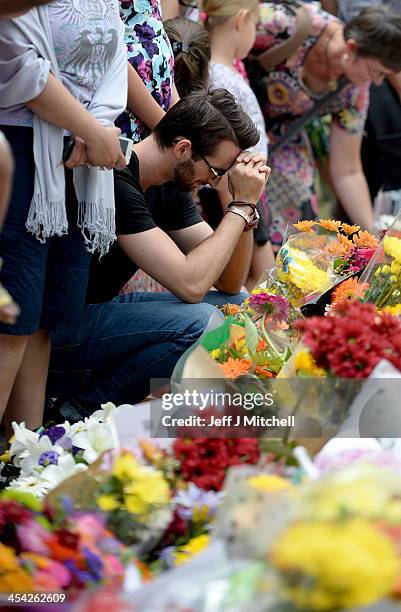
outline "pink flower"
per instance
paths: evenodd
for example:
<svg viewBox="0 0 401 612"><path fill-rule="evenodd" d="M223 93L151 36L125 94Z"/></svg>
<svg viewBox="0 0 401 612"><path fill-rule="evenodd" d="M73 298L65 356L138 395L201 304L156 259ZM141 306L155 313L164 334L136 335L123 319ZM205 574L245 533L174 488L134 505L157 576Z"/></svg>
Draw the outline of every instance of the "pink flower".
<svg viewBox="0 0 401 612"><path fill-rule="evenodd" d="M123 575L124 571L124 567L122 563L119 558L113 555L106 555L102 557L102 559L104 564L103 569L105 577L111 578L115 578Z"/></svg>
<svg viewBox="0 0 401 612"><path fill-rule="evenodd" d="M49 555L49 550L45 543L45 541L49 535L48 531L41 525L33 519L29 519L27 522L17 525L16 529L18 537L22 550L36 553L45 557Z"/></svg>
<svg viewBox="0 0 401 612"><path fill-rule="evenodd" d="M289 304L286 299L279 295L270 294L265 292L261 292L256 294L251 294L248 299L248 303L257 313L265 313L270 316L272 321L275 322L287 321L289 313Z"/></svg>
<svg viewBox="0 0 401 612"><path fill-rule="evenodd" d="M103 532L104 528L104 522L98 517L91 514L83 514L75 519L75 526L82 539L87 542L88 540L95 542L100 538Z"/></svg>

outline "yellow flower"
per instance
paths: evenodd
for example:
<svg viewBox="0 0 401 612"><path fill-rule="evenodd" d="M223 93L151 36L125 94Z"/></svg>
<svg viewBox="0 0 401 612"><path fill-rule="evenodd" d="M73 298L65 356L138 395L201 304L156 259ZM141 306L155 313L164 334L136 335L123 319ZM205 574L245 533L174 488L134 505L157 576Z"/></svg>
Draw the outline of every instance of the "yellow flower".
<svg viewBox="0 0 401 612"><path fill-rule="evenodd" d="M168 503L170 498L168 485L161 472L153 469L142 468L135 477L132 482L128 483L124 488L124 500L127 511L133 514L144 514L153 506L160 505L164 505Z"/></svg>
<svg viewBox="0 0 401 612"><path fill-rule="evenodd" d="M325 229L329 231L338 232L342 222L329 219L319 219L319 221L318 225Z"/></svg>
<svg viewBox="0 0 401 612"><path fill-rule="evenodd" d="M119 503L115 496L114 496L110 494L104 494L99 496L97 500L97 504L102 511L106 512L110 512L118 508L119 507Z"/></svg>
<svg viewBox="0 0 401 612"><path fill-rule="evenodd" d="M383 275L387 275L391 273L391 267L388 265L383 265L381 268L381 272Z"/></svg>
<svg viewBox="0 0 401 612"><path fill-rule="evenodd" d="M0 543L0 571L1 573L5 572L9 572L16 571L19 567L17 559L14 550L10 547L4 545Z"/></svg>
<svg viewBox="0 0 401 612"><path fill-rule="evenodd" d="M392 261L390 269L392 274L399 275L399 274L401 270L401 265L399 262L395 261Z"/></svg>
<svg viewBox="0 0 401 612"><path fill-rule="evenodd" d="M356 518L349 521L336 523L300 523L290 526L278 539L272 549L272 562L285 576L288 571L289 579L284 591L296 605L303 609L320 610L347 609L372 604L391 594L397 582L401 568L400 561L394 544L366 519Z"/></svg>
<svg viewBox="0 0 401 612"><path fill-rule="evenodd" d="M326 375L325 370L317 366L311 354L306 350L301 350L295 355L294 359L294 363L296 371L304 373L311 377L325 377Z"/></svg>
<svg viewBox="0 0 401 612"><path fill-rule="evenodd" d="M304 220L299 222L293 225L298 230L303 232L305 231L307 232L312 231L313 226L317 223L314 221Z"/></svg>
<svg viewBox="0 0 401 612"><path fill-rule="evenodd" d="M192 557L200 552L208 546L210 539L208 535L204 534L193 538L185 545L178 548L175 552L174 566L178 566L187 562Z"/></svg>
<svg viewBox="0 0 401 612"><path fill-rule="evenodd" d="M220 357L221 353L221 349L215 349L211 351L210 352L210 356L211 356L213 360L217 361Z"/></svg>
<svg viewBox="0 0 401 612"><path fill-rule="evenodd" d="M113 474L118 480L125 481L129 481L136 477L140 469L140 465L131 453L126 452L122 454L115 460L113 468Z"/></svg>
<svg viewBox="0 0 401 612"><path fill-rule="evenodd" d="M393 316L400 316L401 314L401 304L398 304L394 306L387 306L382 309L381 312L390 314Z"/></svg>
<svg viewBox="0 0 401 612"><path fill-rule="evenodd" d="M383 243L384 253L388 255L395 259L397 263L401 263L401 240L395 237L385 235Z"/></svg>
<svg viewBox="0 0 401 612"><path fill-rule="evenodd" d="M208 518L210 510L209 506L205 505L201 506L195 506L194 510L193 511L193 521L196 522L202 522L206 520Z"/></svg>
<svg viewBox="0 0 401 612"><path fill-rule="evenodd" d="M287 284L289 282L301 291L302 297L316 292L323 293L330 287L330 278L327 270L323 270L319 268L309 259L307 254L295 248L288 248L288 272L284 271L282 260L280 254L277 259L278 269L278 276L279 280Z"/></svg>
<svg viewBox="0 0 401 612"><path fill-rule="evenodd" d="M293 485L287 480L276 475L270 474L259 474L261 475L254 476L248 479L248 482L250 486L258 490L265 492L272 492L284 490L293 489Z"/></svg>

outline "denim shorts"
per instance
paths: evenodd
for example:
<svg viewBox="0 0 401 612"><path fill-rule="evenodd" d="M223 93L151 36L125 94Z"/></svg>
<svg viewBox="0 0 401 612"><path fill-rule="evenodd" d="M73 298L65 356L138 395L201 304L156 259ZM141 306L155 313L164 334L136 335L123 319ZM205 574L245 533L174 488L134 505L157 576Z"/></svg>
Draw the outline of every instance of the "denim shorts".
<svg viewBox="0 0 401 612"><path fill-rule="evenodd" d="M0 324L0 333L16 335L30 335L40 329L53 332L67 326L71 329L79 324L84 308L91 256L85 249L83 234L77 226L78 205L72 180L72 171L66 171L66 206L69 225L69 233L63 236L49 238L43 243L27 231L25 226L32 197L34 181L33 138L33 128L16 126L1 127L11 146L15 161L15 170L11 200L0 238L0 255L3 259L3 267L0 273L0 280L21 308L21 313L15 325Z"/></svg>

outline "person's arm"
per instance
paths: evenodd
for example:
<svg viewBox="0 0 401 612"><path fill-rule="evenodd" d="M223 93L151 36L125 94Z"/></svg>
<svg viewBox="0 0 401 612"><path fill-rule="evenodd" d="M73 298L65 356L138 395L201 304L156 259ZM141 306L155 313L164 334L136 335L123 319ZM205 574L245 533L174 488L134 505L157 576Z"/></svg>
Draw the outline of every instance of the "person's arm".
<svg viewBox="0 0 401 612"><path fill-rule="evenodd" d="M334 15L338 15L338 9L337 0L321 0L321 5L324 10Z"/></svg>
<svg viewBox="0 0 401 612"><path fill-rule="evenodd" d="M175 83L173 83L171 95L170 106L170 108L176 104L180 99L180 97Z"/></svg>
<svg viewBox="0 0 401 612"><path fill-rule="evenodd" d="M401 72L399 72L388 76L387 78L388 80L391 85L395 90L396 91L401 103Z"/></svg>
<svg viewBox="0 0 401 612"><path fill-rule="evenodd" d="M235 294L240 290L248 273L253 243L252 231L244 232L245 221L236 214L226 214L215 232L204 222L172 233L174 240L158 227L138 234L118 235L119 244L136 265L154 278L182 300L193 303L200 302L208 290L213 286L226 293ZM265 185L265 178L269 171L264 165L242 162L237 165L231 174L234 199L248 201L256 204ZM244 211L250 212L250 208L245 208Z"/></svg>
<svg viewBox="0 0 401 612"><path fill-rule="evenodd" d="M86 144L88 161L91 165L105 167L112 170L118 163L121 167L125 167L125 159L122 154L118 138L120 134L120 129L115 127L104 127L87 111L53 75L49 74L46 85L39 95L25 104L36 115L52 124L65 129L82 138Z"/></svg>
<svg viewBox="0 0 401 612"><path fill-rule="evenodd" d="M149 91L136 71L130 63L128 63L128 107L131 112L138 117L152 130L159 122L165 114L164 110L158 104Z"/></svg>
<svg viewBox="0 0 401 612"><path fill-rule="evenodd" d="M179 16L179 0L161 0L161 4L163 21L170 19L175 18Z"/></svg>
<svg viewBox="0 0 401 612"><path fill-rule="evenodd" d="M365 229L371 231L373 226L373 209L368 187L363 171L360 154L362 136L350 133L333 123L331 129L330 144L329 167L336 194L349 217L352 222L359 225Z"/></svg>

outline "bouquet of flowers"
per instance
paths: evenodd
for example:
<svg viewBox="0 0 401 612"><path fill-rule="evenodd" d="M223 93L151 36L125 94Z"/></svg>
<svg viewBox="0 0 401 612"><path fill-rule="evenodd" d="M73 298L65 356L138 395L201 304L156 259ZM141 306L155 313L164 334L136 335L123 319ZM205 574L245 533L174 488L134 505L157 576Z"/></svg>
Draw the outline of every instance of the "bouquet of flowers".
<svg viewBox="0 0 401 612"><path fill-rule="evenodd" d="M55 591L60 593L59 604L66 600L65 591L71 595L90 586L103 584L121 585L126 565L134 562L132 553L106 528L105 519L100 513L82 512L76 511L68 498L63 500L63 505L56 514L33 495L10 490L3 491L0 497L0 592L38 592Z"/></svg>
<svg viewBox="0 0 401 612"><path fill-rule="evenodd" d="M384 599L399 596L401 580L400 528L401 516L399 498L401 487L401 474L386 467L362 462L335 472L330 472L314 482L307 482L295 488L289 483L265 473L257 473L244 469L234 470L228 482L224 502L219 511L216 528L218 536L225 538L231 558L237 556L249 558L249 565L243 570L233 573L225 603L235 600L241 610L343 610L377 603Z"/></svg>
<svg viewBox="0 0 401 612"><path fill-rule="evenodd" d="M8 452L3 455L0 469L4 486L24 492L30 492L40 498L64 480L77 473L84 471L106 450L117 447L117 438L112 421L112 414L115 408L114 403L104 404L101 410L95 412L89 417L79 423L71 424L67 421L61 425L54 425L34 432L27 429L24 423L19 424L13 423L14 434Z"/></svg>
<svg viewBox="0 0 401 612"><path fill-rule="evenodd" d="M383 310L391 313L397 315L401 314L401 233L400 229L401 223L401 212L392 226L386 233L372 260L362 276L360 281L364 288L364 292L363 301L375 304L378 310Z"/></svg>
<svg viewBox="0 0 401 612"><path fill-rule="evenodd" d="M300 307L316 301L343 278L353 274L360 273L368 264L378 245L376 238L368 232L361 231L359 226L353 226L337 221L320 219L320 221L301 221L293 226L294 231L290 234L278 253L277 260L277 268L270 272L267 279L261 284L272 293L277 293L286 298L295 307Z"/></svg>

